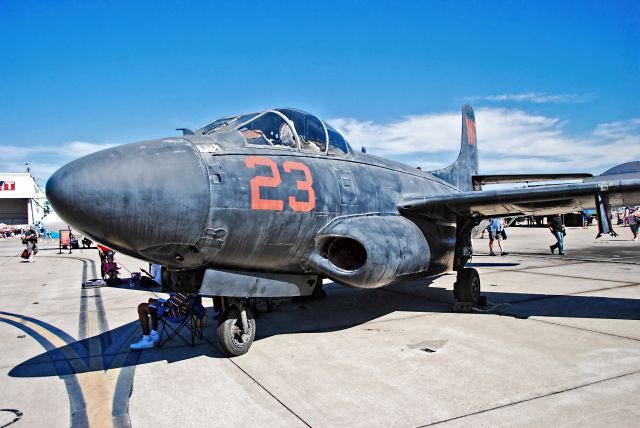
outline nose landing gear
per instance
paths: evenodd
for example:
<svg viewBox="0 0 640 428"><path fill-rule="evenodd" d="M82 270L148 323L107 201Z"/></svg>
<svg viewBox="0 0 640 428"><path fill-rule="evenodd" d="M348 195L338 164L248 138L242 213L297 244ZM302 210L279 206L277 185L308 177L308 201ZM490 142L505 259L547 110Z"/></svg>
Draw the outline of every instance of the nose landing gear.
<svg viewBox="0 0 640 428"><path fill-rule="evenodd" d="M245 354L249 349L255 339L256 325L255 319L251 310L237 299L232 299L226 310L220 315L219 322L217 329L217 336L219 348L226 356L231 357L239 356Z"/></svg>

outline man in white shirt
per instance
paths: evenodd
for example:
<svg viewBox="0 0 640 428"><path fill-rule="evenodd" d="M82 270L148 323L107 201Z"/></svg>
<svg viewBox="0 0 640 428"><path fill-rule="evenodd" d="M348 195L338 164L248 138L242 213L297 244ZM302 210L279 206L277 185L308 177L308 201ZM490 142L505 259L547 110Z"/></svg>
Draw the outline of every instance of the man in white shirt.
<svg viewBox="0 0 640 428"><path fill-rule="evenodd" d="M161 265L155 264L151 264L150 272L140 267L141 272L142 272L148 276L141 276L141 286L147 288L161 286L162 284L162 269Z"/></svg>

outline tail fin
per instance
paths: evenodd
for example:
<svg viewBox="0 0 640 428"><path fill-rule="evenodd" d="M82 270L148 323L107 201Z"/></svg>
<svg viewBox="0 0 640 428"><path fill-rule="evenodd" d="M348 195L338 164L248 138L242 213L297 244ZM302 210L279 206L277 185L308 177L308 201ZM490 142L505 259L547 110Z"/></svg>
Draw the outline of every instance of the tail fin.
<svg viewBox="0 0 640 428"><path fill-rule="evenodd" d="M469 191L474 190L472 177L478 174L478 160L476 130L475 116L472 107L466 103L462 110L462 128L461 149L458 157L454 163L447 167L441 170L431 171L431 174L457 187L462 191Z"/></svg>

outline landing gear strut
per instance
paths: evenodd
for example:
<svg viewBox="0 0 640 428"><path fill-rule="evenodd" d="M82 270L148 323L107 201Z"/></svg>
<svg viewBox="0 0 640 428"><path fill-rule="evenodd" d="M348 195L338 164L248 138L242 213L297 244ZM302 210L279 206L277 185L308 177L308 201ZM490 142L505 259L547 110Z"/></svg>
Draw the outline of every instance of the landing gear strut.
<svg viewBox="0 0 640 428"><path fill-rule="evenodd" d="M472 255L471 238L472 229L480 222L480 218L457 217L456 242L454 257L454 268L457 272L457 277L454 286L454 295L455 301L452 307L453 312L470 312L474 306L482 306L486 305L486 298L480 294L480 279L477 270L473 268L465 268L464 266L470 259Z"/></svg>
<svg viewBox="0 0 640 428"><path fill-rule="evenodd" d="M245 305L236 299L231 299L230 303L226 310L220 315L217 330L218 345L221 351L228 357L233 357L245 354L249 349L255 339L256 323L252 311Z"/></svg>

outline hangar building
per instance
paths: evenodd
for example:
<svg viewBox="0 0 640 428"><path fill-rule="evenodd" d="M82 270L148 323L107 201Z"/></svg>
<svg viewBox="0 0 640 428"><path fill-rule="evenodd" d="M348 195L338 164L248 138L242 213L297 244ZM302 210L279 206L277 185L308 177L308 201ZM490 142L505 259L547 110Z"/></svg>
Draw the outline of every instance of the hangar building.
<svg viewBox="0 0 640 428"><path fill-rule="evenodd" d="M45 205L46 199L45 194L36 183L30 173L0 173L0 222L10 226L20 227L39 222L45 216Z"/></svg>

